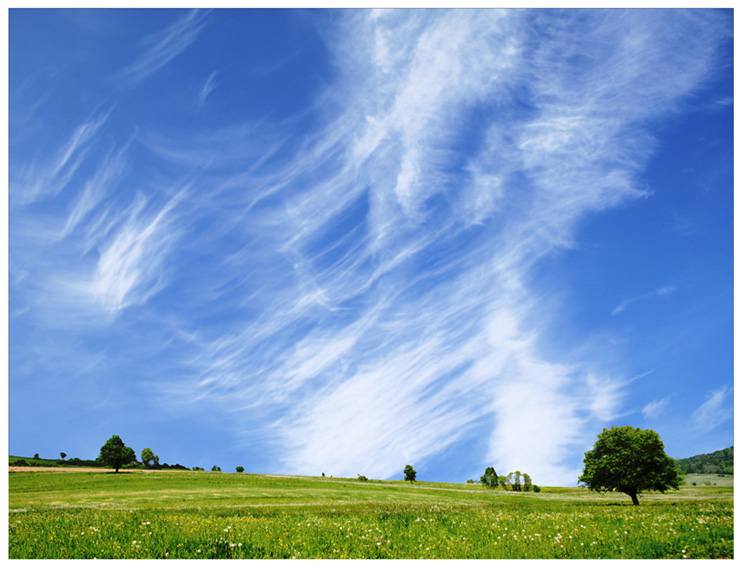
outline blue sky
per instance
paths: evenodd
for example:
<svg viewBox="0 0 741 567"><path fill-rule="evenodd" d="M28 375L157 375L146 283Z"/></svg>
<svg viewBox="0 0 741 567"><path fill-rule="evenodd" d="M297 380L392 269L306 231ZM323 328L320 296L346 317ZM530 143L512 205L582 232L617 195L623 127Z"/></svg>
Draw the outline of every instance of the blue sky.
<svg viewBox="0 0 741 567"><path fill-rule="evenodd" d="M252 472L397 478L410 462L423 480L463 482L493 465L500 474L522 469L539 484L575 485L584 454L604 427L627 424L657 430L676 459L733 445L733 23L731 10L528 11L218 10L14 10L9 15L9 453L93 457L113 433L138 452L150 446L163 462Z"/></svg>

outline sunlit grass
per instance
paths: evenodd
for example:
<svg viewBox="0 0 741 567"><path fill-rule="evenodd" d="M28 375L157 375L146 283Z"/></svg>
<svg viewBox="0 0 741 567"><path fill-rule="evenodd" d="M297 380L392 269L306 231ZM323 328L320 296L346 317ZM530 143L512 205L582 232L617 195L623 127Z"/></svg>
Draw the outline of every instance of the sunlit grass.
<svg viewBox="0 0 741 567"><path fill-rule="evenodd" d="M546 489L539 494L517 494L486 490L479 486L435 483L359 482L344 479L292 478L210 473L133 473L115 475L99 473L14 473L10 475L9 549L11 558L481 558L661 558L733 557L733 506L731 489L700 488L644 498L642 506L635 507L618 495L597 495L581 489Z"/></svg>

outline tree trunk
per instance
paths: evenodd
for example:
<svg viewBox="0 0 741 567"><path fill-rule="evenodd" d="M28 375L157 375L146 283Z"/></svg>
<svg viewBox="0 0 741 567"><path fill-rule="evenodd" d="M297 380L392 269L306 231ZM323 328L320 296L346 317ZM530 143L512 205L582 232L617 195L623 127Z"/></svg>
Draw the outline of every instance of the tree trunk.
<svg viewBox="0 0 741 567"><path fill-rule="evenodd" d="M637 506L639 505L639 501L637 495L637 493L629 493L630 498L631 497L633 505Z"/></svg>

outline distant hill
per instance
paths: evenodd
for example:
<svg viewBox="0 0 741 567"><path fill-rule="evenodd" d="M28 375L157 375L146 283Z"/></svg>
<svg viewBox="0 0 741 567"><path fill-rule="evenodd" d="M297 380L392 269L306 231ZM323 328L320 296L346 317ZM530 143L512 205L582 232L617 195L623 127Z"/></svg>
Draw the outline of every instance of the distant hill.
<svg viewBox="0 0 741 567"><path fill-rule="evenodd" d="M676 462L683 473L688 474L709 474L728 474L733 475L733 470L734 448L732 447L714 452L709 454L702 454L683 459L677 459Z"/></svg>

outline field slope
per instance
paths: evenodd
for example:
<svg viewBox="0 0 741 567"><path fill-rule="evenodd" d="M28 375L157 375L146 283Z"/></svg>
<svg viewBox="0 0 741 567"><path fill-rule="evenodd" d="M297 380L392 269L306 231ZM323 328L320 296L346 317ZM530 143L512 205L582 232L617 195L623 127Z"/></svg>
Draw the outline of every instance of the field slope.
<svg viewBox="0 0 741 567"><path fill-rule="evenodd" d="M538 558L632 558L733 557L733 492L731 487L711 486L684 487L676 493L643 496L641 506L633 507L625 495L598 495L582 489L544 488L540 494L491 491L478 485L385 481L194 472L130 472L118 474L95 472L12 472L9 476L9 554L11 558Z"/></svg>

